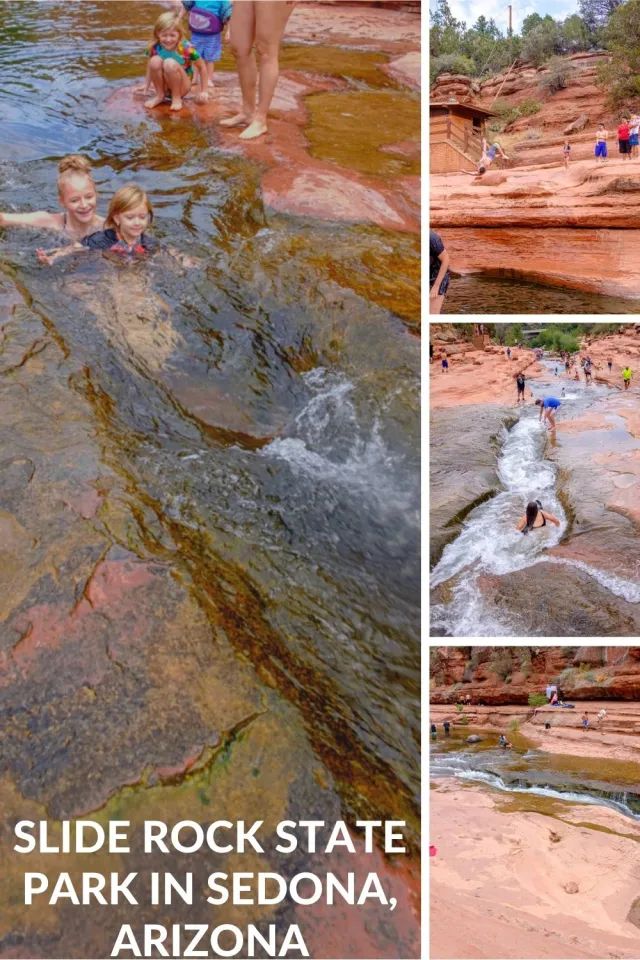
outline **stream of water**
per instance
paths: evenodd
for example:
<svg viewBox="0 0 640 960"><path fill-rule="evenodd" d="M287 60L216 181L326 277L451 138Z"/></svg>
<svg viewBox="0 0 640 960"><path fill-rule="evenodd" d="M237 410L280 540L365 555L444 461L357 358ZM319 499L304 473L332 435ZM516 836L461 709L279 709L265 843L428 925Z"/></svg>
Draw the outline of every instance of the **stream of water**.
<svg viewBox="0 0 640 960"><path fill-rule="evenodd" d="M5 230L0 248L3 269L76 368L71 382L95 408L89 430L100 437L105 462L120 476L137 532L121 536L126 548L188 570L206 608L208 599L225 606L237 596L231 639L242 656L269 666L269 677L278 676L305 715L320 753L325 741L340 742L345 759L361 752L413 806L419 800L419 342L375 290L384 291L396 277L388 252L415 257L415 242L376 229L266 215L255 165L221 147L215 125L161 111L110 111L115 90L144 76L144 50L159 10L156 3L6 3L0 28L4 157L0 164L0 209L56 209L56 163L66 152L79 151L93 160L102 213L113 190L134 179L150 192L156 212L155 237L197 258L200 265L187 273L167 254L145 266L69 260L48 270L36 263L35 248L55 242L31 231ZM378 68L386 58L374 53L368 68L377 83L358 77L352 83L354 97L393 83ZM330 49L311 58L305 69L320 71L332 61ZM395 92L394 110L401 110L403 94ZM358 276L371 297L360 296ZM415 115L415 96L406 103Z"/></svg>
<svg viewBox="0 0 640 960"><path fill-rule="evenodd" d="M563 768L562 759L535 749L506 750L491 746L497 739L496 733L488 733L483 743L467 745L460 734L431 743L430 760L430 774L433 780L452 777L465 782L479 783L506 794L527 797L538 797L572 803L606 807L617 811L634 820L640 820L640 767L635 782L629 782L614 769L609 770L606 760L599 763L599 773L587 768L594 764L585 760L581 770L579 757Z"/></svg>
<svg viewBox="0 0 640 960"><path fill-rule="evenodd" d="M518 633L517 609L511 616L495 612L482 589L482 576L504 576L543 561L570 565L582 570L613 594L631 602L640 602L640 588L637 584L573 559L549 557L548 550L562 541L568 527L568 521L557 491L557 467L546 457L547 445L556 441L539 417L539 409L528 404L520 411L518 422L509 430L504 429L502 448L498 459L497 470L502 489L492 498L474 509L468 516L459 535L446 546L431 575L431 588L446 586L446 600L436 599L431 608L432 629L442 636L512 636ZM586 387L584 383L560 380L555 375L556 362L546 361L549 376L528 383L534 396L554 395L562 400L559 417L576 417L591 409L597 409L614 393L610 388L596 384ZM559 526L548 523L545 528L524 536L516 528L528 501L539 498L544 509L560 520ZM593 441L600 444L603 438L597 437Z"/></svg>

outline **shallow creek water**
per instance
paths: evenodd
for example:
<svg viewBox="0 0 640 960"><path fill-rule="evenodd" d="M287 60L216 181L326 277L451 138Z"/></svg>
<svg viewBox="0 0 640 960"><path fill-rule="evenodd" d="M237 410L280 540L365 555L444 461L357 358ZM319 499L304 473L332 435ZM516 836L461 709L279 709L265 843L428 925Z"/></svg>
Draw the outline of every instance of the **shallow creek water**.
<svg viewBox="0 0 640 960"><path fill-rule="evenodd" d="M615 422L610 430L595 430L577 442L570 436L556 440L539 420L539 409L531 405L529 391L528 404L515 414L519 417L514 426L504 432L497 467L501 488L495 495L469 513L458 536L446 546L431 575L431 587L437 590L431 610L432 629L441 635L460 636L497 636L517 634L518 615L517 596L510 611L497 613L482 588L484 577L503 577L541 562L570 565L587 574L612 595L634 603L640 602L640 588L638 584L575 560L549 556L549 549L562 541L569 528L569 521L557 490L557 466L547 457L548 443L573 443L578 458L587 448L602 449L604 443L615 444L624 450L637 448L638 442ZM555 376L555 361L545 361L547 376L528 382L534 397L553 395L562 400L557 420L580 417L587 411L606 412L608 400L618 394L599 383L586 388L583 381L576 383ZM524 536L515 528L529 501L539 498L544 508L560 520L560 526L546 524L546 529ZM544 614L549 612L540 612L538 631L545 636Z"/></svg>
<svg viewBox="0 0 640 960"><path fill-rule="evenodd" d="M417 274L417 242L379 230L269 216L262 207L256 168L249 161L220 149L215 126L204 126L190 116L109 116L108 96L144 72L144 48L159 10L155 3L7 4L0 30L5 79L0 97L3 120L0 209L55 209L56 160L70 151L85 153L93 161L102 211L114 189L134 179L150 192L155 208L155 237L200 260L188 274L168 251L146 266L70 260L47 270L36 263L35 248L55 244L55 237L5 230L0 246L3 269L79 372L73 384L91 402L105 462L121 476L134 525L120 523L112 507L110 530L127 548L188 570L201 600L236 605L226 630L240 655L265 665L265 672L303 711L320 755L326 742L341 742L345 757L358 754L393 785L392 792L414 809L419 795L418 711L418 476L419 346L388 288L397 275L389 254L407 260L407 286ZM352 91L398 103L399 95L377 65L386 58L362 54ZM331 72L331 50L306 56L306 69ZM331 94L314 105L314 118L332 110ZM348 81L352 52L337 64ZM377 80L369 89L362 63Z"/></svg>
<svg viewBox="0 0 640 960"><path fill-rule="evenodd" d="M549 286L504 277L491 277L475 274L473 275L453 276L442 312L448 314L522 314L556 314L573 313L598 314L637 314L640 310L640 301L610 296L601 296L582 291Z"/></svg>
<svg viewBox="0 0 640 960"><path fill-rule="evenodd" d="M547 753L533 748L520 734L508 732L507 737L513 742L513 749L505 750L497 746L498 734L494 731L472 730L483 738L481 743L466 744L469 730L461 731L455 729L449 738L438 732L438 739L430 744L430 775L435 786L440 779L452 777L464 783L479 783L499 792L512 803L519 801L519 809L531 809L549 813L557 802L609 807L634 820L640 820L640 766L633 763Z"/></svg>

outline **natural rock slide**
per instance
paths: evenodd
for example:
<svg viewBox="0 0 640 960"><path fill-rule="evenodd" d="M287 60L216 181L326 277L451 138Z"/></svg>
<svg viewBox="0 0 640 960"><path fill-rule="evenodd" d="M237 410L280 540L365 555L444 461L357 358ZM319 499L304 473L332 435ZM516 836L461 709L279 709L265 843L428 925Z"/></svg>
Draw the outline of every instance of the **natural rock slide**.
<svg viewBox="0 0 640 960"><path fill-rule="evenodd" d="M459 393L460 378L437 374L432 398L431 465L432 634L467 636L588 636L637 635L640 627L640 587L637 582L638 461L640 450L635 394L620 394L606 379L589 387L555 375L554 361L529 366L528 403L519 411L514 404L513 374L531 361L530 351L514 351L511 366L498 347L485 352L478 375L479 382L494 381L494 403L488 402L480 387L479 402L474 402L475 373L467 368L463 375L471 385L464 398L470 402L451 410L445 405L448 392ZM540 498L545 508L561 520L560 525L525 538L514 528L528 499ZM531 396L565 392L557 435L548 435L531 406ZM593 352L617 355L616 337L611 337ZM484 355L480 352L468 352L465 365ZM502 370L497 378L491 374L492 366ZM504 390L509 389L511 403L505 403Z"/></svg>

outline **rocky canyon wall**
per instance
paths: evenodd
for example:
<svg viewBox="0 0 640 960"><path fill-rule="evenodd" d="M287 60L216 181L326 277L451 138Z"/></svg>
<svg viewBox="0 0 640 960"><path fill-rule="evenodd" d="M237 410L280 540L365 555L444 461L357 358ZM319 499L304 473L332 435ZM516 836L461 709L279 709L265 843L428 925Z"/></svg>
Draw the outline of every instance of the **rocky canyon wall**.
<svg viewBox="0 0 640 960"><path fill-rule="evenodd" d="M565 698L576 701L591 700L640 700L640 647L597 647L593 646L573 647L449 647L430 648L430 701L435 704L454 703L470 695L472 703L486 705L527 704L530 693L544 693L547 683L556 683Z"/></svg>

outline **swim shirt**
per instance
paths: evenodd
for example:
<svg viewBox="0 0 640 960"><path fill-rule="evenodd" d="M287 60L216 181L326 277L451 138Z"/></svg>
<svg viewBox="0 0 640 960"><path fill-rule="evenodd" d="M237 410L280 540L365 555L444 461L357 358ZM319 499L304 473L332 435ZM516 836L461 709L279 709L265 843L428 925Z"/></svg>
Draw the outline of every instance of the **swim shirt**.
<svg viewBox="0 0 640 960"><path fill-rule="evenodd" d="M149 57L158 56L163 60L174 59L184 68L186 73L189 77L193 77L193 63L200 59L200 56L192 44L187 41L180 41L174 50L165 49L160 43L154 43L148 52Z"/></svg>
<svg viewBox="0 0 640 960"><path fill-rule="evenodd" d="M627 367L622 371L623 379L626 380L630 380L632 375L632 370L628 367Z"/></svg>
<svg viewBox="0 0 640 960"><path fill-rule="evenodd" d="M125 257L132 257L136 255L146 256L154 252L157 248L156 242L142 234L139 243L130 246L118 239L115 229L108 229L96 232L85 237L79 242L88 249L114 252Z"/></svg>
<svg viewBox="0 0 640 960"><path fill-rule="evenodd" d="M618 139L622 141L628 140L630 136L630 131L628 123L622 123L618 128Z"/></svg>
<svg viewBox="0 0 640 960"><path fill-rule="evenodd" d="M561 405L561 401L553 397L543 398L543 407L548 408L557 409Z"/></svg>

